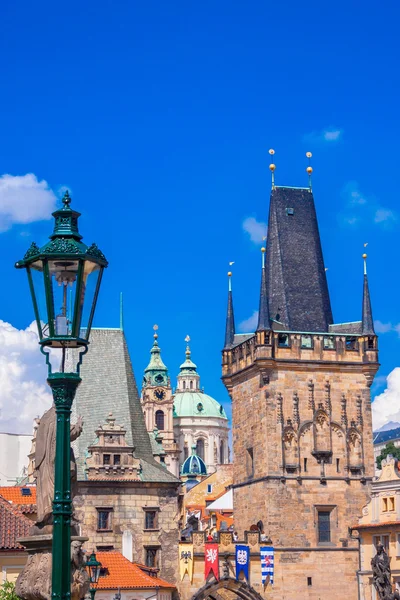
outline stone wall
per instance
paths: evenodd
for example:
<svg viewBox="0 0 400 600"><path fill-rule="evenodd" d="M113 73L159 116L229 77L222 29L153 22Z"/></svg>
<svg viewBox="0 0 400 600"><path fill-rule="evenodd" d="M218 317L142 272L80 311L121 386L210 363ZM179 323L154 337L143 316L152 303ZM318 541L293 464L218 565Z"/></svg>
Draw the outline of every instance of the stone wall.
<svg viewBox="0 0 400 600"><path fill-rule="evenodd" d="M81 525L81 534L90 538L85 547L101 550L111 546L136 562L145 563L145 547L157 548L159 576L172 584L177 581L177 563L179 534L178 529L178 492L176 488L166 484L124 483L88 481L79 483L79 494L74 501L77 517ZM111 508L111 531L98 531L98 510L102 508ZM158 523L155 530L145 530L145 507L158 509Z"/></svg>

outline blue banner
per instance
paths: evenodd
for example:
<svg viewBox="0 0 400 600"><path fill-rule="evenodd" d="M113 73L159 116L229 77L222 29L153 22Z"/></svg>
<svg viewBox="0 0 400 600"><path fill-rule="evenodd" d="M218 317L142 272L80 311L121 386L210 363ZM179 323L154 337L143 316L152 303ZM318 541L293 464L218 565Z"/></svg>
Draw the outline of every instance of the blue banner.
<svg viewBox="0 0 400 600"><path fill-rule="evenodd" d="M260 547L261 569L261 573L262 585L266 583L268 576L269 578L269 583L273 586L274 578L274 547Z"/></svg>
<svg viewBox="0 0 400 600"><path fill-rule="evenodd" d="M238 580L242 571L247 581L249 581L249 571L250 555L250 551L249 546L241 545L236 545L236 579Z"/></svg>

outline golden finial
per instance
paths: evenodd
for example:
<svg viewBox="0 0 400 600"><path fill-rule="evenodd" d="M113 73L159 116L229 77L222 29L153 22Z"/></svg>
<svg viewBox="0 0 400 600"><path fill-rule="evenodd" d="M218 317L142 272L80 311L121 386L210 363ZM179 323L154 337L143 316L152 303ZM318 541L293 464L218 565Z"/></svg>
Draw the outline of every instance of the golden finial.
<svg viewBox="0 0 400 600"><path fill-rule="evenodd" d="M275 187L275 184L274 173L276 169L276 165L273 163L272 162L269 166L270 172L271 170L272 184L272 189L276 188ZM269 153L270 154L272 158L273 157L275 153L275 150L270 148Z"/></svg>
<svg viewBox="0 0 400 600"><path fill-rule="evenodd" d="M265 255L266 249L265 247L261 247L262 259L262 268L265 268Z"/></svg>
<svg viewBox="0 0 400 600"><path fill-rule="evenodd" d="M364 275L367 275L367 255L365 252L362 256L362 257L364 261Z"/></svg>
<svg viewBox="0 0 400 600"><path fill-rule="evenodd" d="M231 292L232 290L231 282L232 272L230 271L227 273L228 277L228 291Z"/></svg>
<svg viewBox="0 0 400 600"><path fill-rule="evenodd" d="M310 152L306 152L306 156L308 159L309 163L307 168L306 169L307 174L308 172L309 180L309 186L310 192L312 189L312 183L311 176L313 172L313 167L312 169L311 163L312 153Z"/></svg>
<svg viewBox="0 0 400 600"><path fill-rule="evenodd" d="M157 331L159 327L158 326L156 323L153 327L153 329L155 332L153 337L155 338L153 339L157 339L158 337Z"/></svg>

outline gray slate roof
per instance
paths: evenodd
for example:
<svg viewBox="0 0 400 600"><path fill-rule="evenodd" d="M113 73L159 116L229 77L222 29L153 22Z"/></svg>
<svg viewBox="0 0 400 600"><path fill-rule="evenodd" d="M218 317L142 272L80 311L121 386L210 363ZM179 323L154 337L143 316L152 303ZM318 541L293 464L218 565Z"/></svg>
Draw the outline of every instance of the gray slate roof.
<svg viewBox="0 0 400 600"><path fill-rule="evenodd" d="M84 357L81 369L82 382L78 389L73 406L73 423L77 415L82 415L84 423L83 432L73 445L78 468L78 476L81 480L85 478L84 466L88 448L96 439L95 430L103 423L110 412L114 415L117 424L123 425L127 431L126 438L127 444L135 446L134 455L141 460L142 471L141 476L144 482L179 482L176 478L154 459L151 442L146 427L124 332L119 329L92 329L88 353Z"/></svg>
<svg viewBox="0 0 400 600"><path fill-rule="evenodd" d="M267 279L269 310L269 316L281 322L291 331L327 332L333 320L314 202L313 194L309 189L277 187L271 191L267 247Z"/></svg>

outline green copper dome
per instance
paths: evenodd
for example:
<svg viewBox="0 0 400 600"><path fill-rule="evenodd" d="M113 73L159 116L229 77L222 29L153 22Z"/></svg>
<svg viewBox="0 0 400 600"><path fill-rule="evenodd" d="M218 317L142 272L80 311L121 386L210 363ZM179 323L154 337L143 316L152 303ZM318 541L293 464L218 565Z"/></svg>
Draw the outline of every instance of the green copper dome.
<svg viewBox="0 0 400 600"><path fill-rule="evenodd" d="M215 417L227 419L227 416L223 407L223 406L210 396L200 391L186 391L182 392L177 392L174 398L174 416L179 417Z"/></svg>
<svg viewBox="0 0 400 600"><path fill-rule="evenodd" d="M213 398L203 392L200 388L200 377L198 373L196 364L192 362L189 345L186 346L186 360L180 367L180 372L177 378L178 384L174 398L174 417L210 417L228 419L222 405ZM185 341L189 342L190 339L188 335Z"/></svg>

